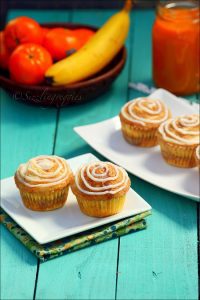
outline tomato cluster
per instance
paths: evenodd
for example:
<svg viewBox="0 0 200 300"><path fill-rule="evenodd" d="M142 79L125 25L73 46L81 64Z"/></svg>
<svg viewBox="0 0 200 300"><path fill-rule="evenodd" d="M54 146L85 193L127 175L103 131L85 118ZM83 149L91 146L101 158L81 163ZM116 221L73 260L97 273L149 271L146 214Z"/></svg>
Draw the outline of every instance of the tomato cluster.
<svg viewBox="0 0 200 300"><path fill-rule="evenodd" d="M51 66L53 62L63 59L81 48L93 35L94 31L84 28L76 29L72 30L59 27L50 29L41 26L34 20L28 17L22 16L10 21L6 26L4 30L0 32L0 68L5 69L9 69L10 77L15 81L21 84L26 84L33 85L42 83L44 79L44 75L47 69Z"/></svg>

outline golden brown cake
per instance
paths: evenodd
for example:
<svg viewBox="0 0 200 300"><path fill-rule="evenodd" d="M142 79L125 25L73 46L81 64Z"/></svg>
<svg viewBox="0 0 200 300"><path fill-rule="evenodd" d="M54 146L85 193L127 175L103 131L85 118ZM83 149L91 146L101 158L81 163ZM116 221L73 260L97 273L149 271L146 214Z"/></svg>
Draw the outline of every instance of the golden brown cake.
<svg viewBox="0 0 200 300"><path fill-rule="evenodd" d="M199 142L200 136L200 130L199 115L195 114L187 115L178 117L171 119L160 125L158 132L158 140L161 150L162 155L166 162L173 166L185 168L191 168L196 166L195 156L194 153Z"/></svg>
<svg viewBox="0 0 200 300"><path fill-rule="evenodd" d="M152 147L158 144L157 139L156 133L160 124L164 122L172 116L169 110L166 106L162 101L158 99L144 98L137 98L125 104L122 108L120 113L120 117L122 132L125 139L127 141L131 144L143 147Z"/></svg>
<svg viewBox="0 0 200 300"><path fill-rule="evenodd" d="M125 200L126 194L130 187L130 180L127 173L124 169L109 162L104 162L99 161L90 163L83 166L78 170L74 178L74 181L71 187L73 192L77 199L80 208L83 213L90 216L95 217L105 217L119 213L123 208Z"/></svg>
<svg viewBox="0 0 200 300"><path fill-rule="evenodd" d="M44 211L53 210L62 207L66 201L70 184L73 178L72 173L65 159L57 156L49 156L43 155L31 159L26 163L20 165L15 174L15 182L20 192L21 196L23 202L26 207L32 210L40 211Z"/></svg>
<svg viewBox="0 0 200 300"><path fill-rule="evenodd" d="M195 153L195 158L196 164L200 169L200 146L199 144L196 148Z"/></svg>

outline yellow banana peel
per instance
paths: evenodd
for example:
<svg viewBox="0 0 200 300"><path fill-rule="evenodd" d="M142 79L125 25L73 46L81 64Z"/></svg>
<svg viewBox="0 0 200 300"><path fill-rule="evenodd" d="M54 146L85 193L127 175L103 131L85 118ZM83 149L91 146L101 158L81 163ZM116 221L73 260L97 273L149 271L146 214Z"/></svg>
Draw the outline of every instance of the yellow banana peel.
<svg viewBox="0 0 200 300"><path fill-rule="evenodd" d="M52 65L47 71L45 75L46 79L56 86L65 85L83 80L93 75L105 67L114 57L119 51L123 45L127 36L129 29L130 23L129 12L131 8L131 0L127 0L123 9L111 17L95 34L82 48L75 53L68 57Z"/></svg>

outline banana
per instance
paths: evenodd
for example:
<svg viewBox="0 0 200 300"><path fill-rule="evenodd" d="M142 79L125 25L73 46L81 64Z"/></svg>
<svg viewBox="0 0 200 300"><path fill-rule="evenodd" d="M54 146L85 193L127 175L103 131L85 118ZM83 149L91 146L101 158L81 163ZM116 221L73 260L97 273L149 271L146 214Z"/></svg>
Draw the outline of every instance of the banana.
<svg viewBox="0 0 200 300"><path fill-rule="evenodd" d="M55 86L64 85L77 82L87 78L91 76L99 71L107 65L114 57L118 52L123 45L128 33L129 28L130 24L129 12L131 8L131 0L126 0L125 6L122 10L111 17L95 34L82 48L75 53L68 57L52 65L47 71L45 75L46 80Z"/></svg>

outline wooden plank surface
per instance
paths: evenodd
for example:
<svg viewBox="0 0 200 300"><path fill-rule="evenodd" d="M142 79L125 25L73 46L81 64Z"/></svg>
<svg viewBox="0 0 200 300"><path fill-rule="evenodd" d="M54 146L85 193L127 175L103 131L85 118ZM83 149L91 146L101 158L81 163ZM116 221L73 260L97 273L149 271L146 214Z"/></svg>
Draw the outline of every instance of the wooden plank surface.
<svg viewBox="0 0 200 300"><path fill-rule="evenodd" d="M33 156L44 154L51 154L53 149L54 139L54 134L56 126L56 109L46 109L27 105L17 102L14 97L10 97L2 90L0 95L1 101L1 149L2 161L1 168L1 177L4 178L13 175L19 164L26 161ZM18 241L4 228L1 227L1 235L2 239L1 248L1 271L3 275L1 278L1 295L2 299L32 299L34 294L35 281L37 268L37 259ZM26 15L34 18L39 21L49 21L53 16L57 21L60 14L55 14L52 10L44 15L43 13L34 11L26 11L13 11L8 14L8 20L20 15Z"/></svg>
<svg viewBox="0 0 200 300"><path fill-rule="evenodd" d="M118 247L118 239L112 241L79 251L79 252L65 256L60 259L41 265L38 280L36 299L54 299L59 296L62 299L115 299L116 279ZM126 101L128 80L128 63L121 75L114 84L111 90L98 99L90 103L74 107L63 108L60 112L56 142L55 153L66 158L89 152L93 152L90 147L85 144L73 131L73 126L87 124L108 118L117 114L121 106ZM82 11L74 12L72 19L73 22L77 22L95 25L101 25L114 11L110 10L108 11ZM127 42L128 49L130 52L130 38ZM55 276L55 273L59 273L59 276ZM43 279L47 278L48 273L48 278L46 281Z"/></svg>
<svg viewBox="0 0 200 300"><path fill-rule="evenodd" d="M144 233L134 236L130 235L120 239L119 270L117 292L117 299L198 299L198 280L197 247L197 204L192 201L160 189L133 176L131 176L134 189L152 205L153 209L153 215L148 219L149 227ZM154 19L154 15L152 11L138 11L133 14L134 29L131 73L130 80L134 82L143 82L149 86L153 85L151 78L151 33L150 29ZM129 94L129 100L143 94L131 90Z"/></svg>
<svg viewBox="0 0 200 300"><path fill-rule="evenodd" d="M79 251L39 265L35 293L35 299L116 299L170 299L198 299L197 248L197 204L180 196L176 196L153 186L131 175L133 188L153 206L153 215L148 219L149 227L146 231L136 233ZM129 62L121 75L114 84L111 90L95 101L79 106L61 109L58 114L56 109L44 109L25 105L16 102L1 91L2 134L1 138L3 162L2 167L2 178L12 175L19 164L31 157L40 154L51 154L55 149L55 154L68 158L80 154L92 152L99 157L92 149L73 132L73 127L99 121L116 115L125 101L142 94L127 89L128 81L143 82L151 86L151 56L150 45L151 39L150 30L154 17L152 11L137 11L132 14L132 26L127 44L129 52ZM2 265L1 294L1 299L33 299L37 266L37 261L8 231L1 226L2 231L1 258ZM101 25L114 11L75 11L71 16L65 11L29 11L13 11L9 15L9 19L19 15L27 15L35 18L39 21L67 21L71 19L75 22ZM11 282L12 277L12 288L7 284ZM59 116L57 125L56 122L57 116Z"/></svg>

